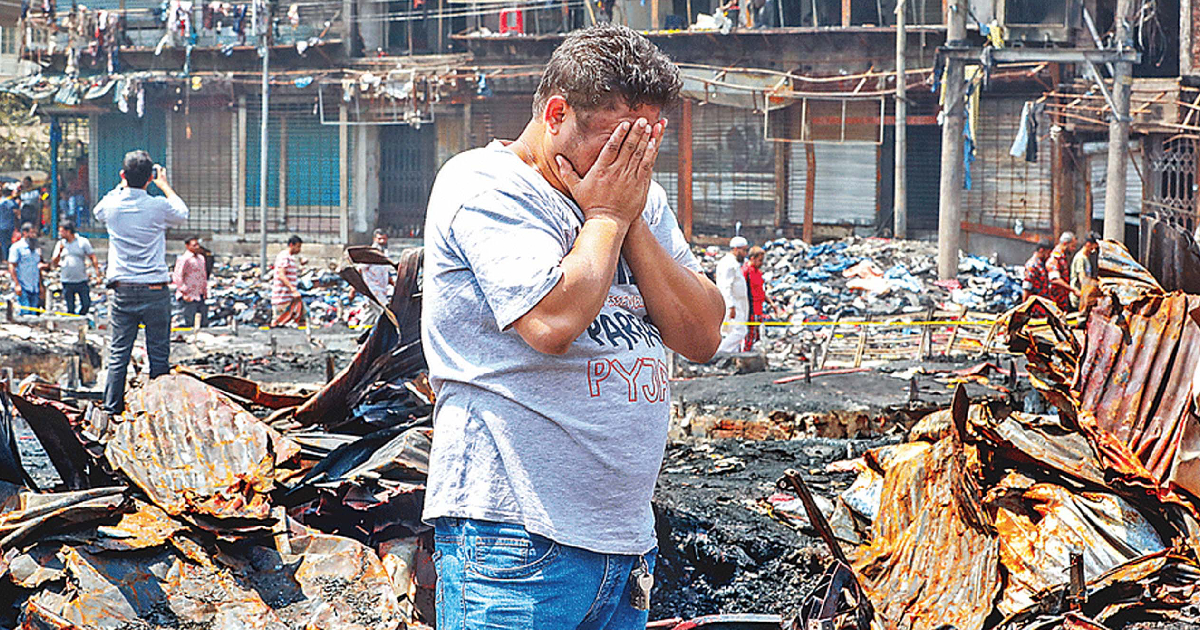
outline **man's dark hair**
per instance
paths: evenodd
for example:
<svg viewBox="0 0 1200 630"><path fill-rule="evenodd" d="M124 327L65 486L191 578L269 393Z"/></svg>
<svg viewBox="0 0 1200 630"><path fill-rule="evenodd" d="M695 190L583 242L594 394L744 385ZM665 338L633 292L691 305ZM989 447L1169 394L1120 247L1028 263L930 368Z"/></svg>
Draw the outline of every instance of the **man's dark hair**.
<svg viewBox="0 0 1200 630"><path fill-rule="evenodd" d="M1047 239L1042 239L1038 241L1037 246L1036 246L1038 250L1052 250L1053 246L1051 242Z"/></svg>
<svg viewBox="0 0 1200 630"><path fill-rule="evenodd" d="M287 243L288 246L294 245L298 245L304 243L301 237L297 235L293 235L288 238Z"/></svg>
<svg viewBox="0 0 1200 630"><path fill-rule="evenodd" d="M185 245L189 244L193 242L198 242L200 237L196 236L191 236L186 239L185 239L184 243Z"/></svg>
<svg viewBox="0 0 1200 630"><path fill-rule="evenodd" d="M24 222L21 226L20 231L23 233L34 229L33 223L29 222Z"/></svg>
<svg viewBox="0 0 1200 630"><path fill-rule="evenodd" d="M677 98L682 85L679 70L664 53L642 35L627 27L609 23L575 31L568 35L562 44L555 50L545 68L534 98L533 113L536 118L543 113L546 104L553 95L562 95L571 107L583 111L591 111L613 107L620 101L633 110L644 105L666 108Z"/></svg>
<svg viewBox="0 0 1200 630"><path fill-rule="evenodd" d="M23 179L23 183L27 183L32 184L32 180L31 176L25 176Z"/></svg>
<svg viewBox="0 0 1200 630"><path fill-rule="evenodd" d="M1093 231L1088 233L1087 238L1086 236L1085 244L1097 244L1103 238L1097 233Z"/></svg>
<svg viewBox="0 0 1200 630"><path fill-rule="evenodd" d="M66 231L71 234L76 234L76 226L73 220L65 220L60 224L60 228Z"/></svg>
<svg viewBox="0 0 1200 630"><path fill-rule="evenodd" d="M378 228L374 230L374 236L387 236L387 232L382 229Z"/></svg>
<svg viewBox="0 0 1200 630"><path fill-rule="evenodd" d="M144 188L153 177L154 163L149 154L143 150L135 150L127 153L123 161L123 168L126 182L131 188Z"/></svg>

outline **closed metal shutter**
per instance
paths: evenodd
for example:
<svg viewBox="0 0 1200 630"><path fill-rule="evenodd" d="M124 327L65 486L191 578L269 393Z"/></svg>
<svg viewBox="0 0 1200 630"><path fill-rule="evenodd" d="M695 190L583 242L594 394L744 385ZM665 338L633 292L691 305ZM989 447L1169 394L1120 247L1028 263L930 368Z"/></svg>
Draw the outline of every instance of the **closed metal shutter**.
<svg viewBox="0 0 1200 630"><path fill-rule="evenodd" d="M268 180L266 188L268 207L268 231L322 235L338 235L340 231L340 177L339 130L337 125L323 125L307 103L273 103L268 121ZM259 216L259 108L248 102L246 140L246 182L247 232L257 231ZM354 134L350 133L348 145L350 172L353 173ZM348 192L348 202L353 205L352 186ZM286 187L287 193L282 200L279 190Z"/></svg>
<svg viewBox="0 0 1200 630"><path fill-rule="evenodd" d="M422 229L430 192L436 172L436 129L431 125L425 125L418 129L407 125L390 125L380 128L380 180L379 227L397 236L416 236Z"/></svg>
<svg viewBox="0 0 1200 630"><path fill-rule="evenodd" d="M1093 219L1104 220L1107 190L1107 167L1108 157L1106 152L1089 155L1091 176ZM1127 165L1127 175L1125 212L1127 217L1139 215L1142 209L1143 189L1143 183L1139 171L1139 166L1142 162L1143 155L1141 151L1131 151Z"/></svg>
<svg viewBox="0 0 1200 630"><path fill-rule="evenodd" d="M814 196L814 223L865 226L873 226L877 224L879 144L857 142L851 143L813 145L816 166ZM793 143L791 147L788 217L792 224L803 224L806 204L808 162L805 144Z"/></svg>
<svg viewBox="0 0 1200 630"><path fill-rule="evenodd" d="M180 235L229 233L237 229L237 210L235 206L233 152L235 145L233 136L236 113L225 108L198 108L193 106L186 111L173 112L170 117L169 135L170 153L170 176L174 187L190 209L188 222L171 233Z"/></svg>
<svg viewBox="0 0 1200 630"><path fill-rule="evenodd" d="M127 114L99 114L93 135L92 152L97 163L96 167L97 177L96 187L100 198L121 183L119 174L123 167L124 156L127 152L140 149L147 151L154 160L162 162L166 156L165 110L155 107L147 106L141 119L131 112ZM106 231L103 225L93 220L86 228L85 233L103 235ZM148 189L150 195L159 196L163 193L151 185Z"/></svg>
<svg viewBox="0 0 1200 630"><path fill-rule="evenodd" d="M972 189L967 192L967 216L969 222L1012 230L1019 219L1026 230L1051 230L1052 186L1050 143L1048 140L1039 143L1037 163L1029 163L1022 158L1015 158L1008 154L1020 124L1023 106L1027 99L1023 97L999 98L987 96L982 102L976 139L976 154L972 169ZM1049 130L1043 125L1039 127L1039 135L1043 135Z"/></svg>
<svg viewBox="0 0 1200 630"><path fill-rule="evenodd" d="M941 161L941 127L929 125L925 126L909 126L908 131L907 165L908 227L913 230L936 230L939 224Z"/></svg>
<svg viewBox="0 0 1200 630"><path fill-rule="evenodd" d="M774 223L775 197L775 148L764 136L762 114L750 110L709 104L693 107L693 178L694 232L725 235L733 233L736 223L740 221L744 229L750 227L772 227Z"/></svg>
<svg viewBox="0 0 1200 630"><path fill-rule="evenodd" d="M680 113L679 108L675 108L671 111L664 113L669 122L655 165L653 179L663 187L670 205L678 216L678 131L681 123L679 119Z"/></svg>

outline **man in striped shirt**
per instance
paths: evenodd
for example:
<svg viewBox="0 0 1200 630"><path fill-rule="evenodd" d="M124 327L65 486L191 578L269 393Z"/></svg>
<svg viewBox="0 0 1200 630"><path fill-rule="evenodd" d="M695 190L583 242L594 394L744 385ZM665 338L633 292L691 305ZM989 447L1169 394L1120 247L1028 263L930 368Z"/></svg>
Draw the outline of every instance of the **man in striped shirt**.
<svg viewBox="0 0 1200 630"><path fill-rule="evenodd" d="M278 327L294 322L298 325L305 325L304 304L297 284L300 264L298 257L301 250L303 241L298 235L292 235L287 242L287 247L278 254L274 262L274 272L271 297L273 318L272 327Z"/></svg>

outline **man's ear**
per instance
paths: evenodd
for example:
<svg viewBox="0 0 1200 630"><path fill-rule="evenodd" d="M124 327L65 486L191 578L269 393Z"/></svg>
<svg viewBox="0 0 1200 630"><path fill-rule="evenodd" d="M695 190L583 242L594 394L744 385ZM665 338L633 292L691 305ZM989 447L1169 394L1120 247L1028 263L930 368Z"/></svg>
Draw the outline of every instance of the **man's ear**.
<svg viewBox="0 0 1200 630"><path fill-rule="evenodd" d="M119 176L122 181L126 180L125 172L123 169L119 171Z"/></svg>
<svg viewBox="0 0 1200 630"><path fill-rule="evenodd" d="M549 98L544 108L543 115L543 122L552 134L557 134L561 129L566 117L569 107L564 97L560 95L554 95Z"/></svg>

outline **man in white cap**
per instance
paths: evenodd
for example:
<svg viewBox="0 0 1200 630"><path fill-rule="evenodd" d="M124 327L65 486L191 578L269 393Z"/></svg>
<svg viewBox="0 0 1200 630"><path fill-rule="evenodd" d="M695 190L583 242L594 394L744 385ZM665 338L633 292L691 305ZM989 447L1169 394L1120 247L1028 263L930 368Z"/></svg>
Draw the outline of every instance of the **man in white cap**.
<svg viewBox="0 0 1200 630"><path fill-rule="evenodd" d="M730 240L730 251L718 263L716 271L716 283L725 302L726 309L725 320L722 326L722 340L717 352L724 353L735 353L741 351L748 329L744 322L748 322L749 310L749 297L747 285L742 270L742 264L748 252L749 242L744 237L736 236Z"/></svg>

